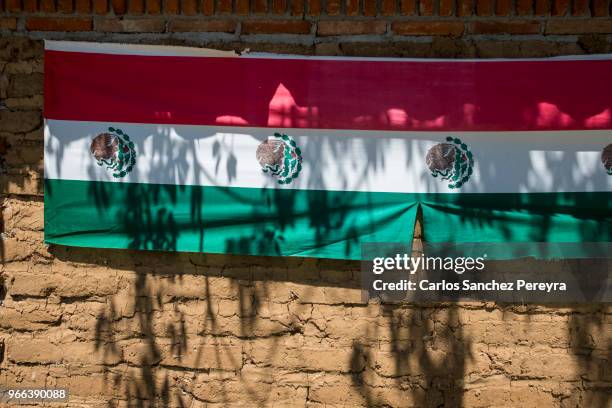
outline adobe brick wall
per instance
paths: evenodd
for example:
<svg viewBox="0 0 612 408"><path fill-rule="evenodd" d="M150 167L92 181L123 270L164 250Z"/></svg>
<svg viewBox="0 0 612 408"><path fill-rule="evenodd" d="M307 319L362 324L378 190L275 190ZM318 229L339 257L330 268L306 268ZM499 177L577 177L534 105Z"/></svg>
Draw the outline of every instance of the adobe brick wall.
<svg viewBox="0 0 612 408"><path fill-rule="evenodd" d="M361 303L357 263L308 259L287 259L46 247L43 243L43 148L42 125L43 59L42 38L177 44L307 54L436 57L523 57L610 52L612 25L609 0L495 0L484 1L382 0L374 1L200 0L168 1L0 0L0 206L2 210L0 293L0 386L68 387L73 395L68 406L91 407L126 406L371 406L471 406L608 407L612 399L612 307L605 305L506 305L487 303L378 305ZM534 263L524 262L517 266L534 269Z"/></svg>

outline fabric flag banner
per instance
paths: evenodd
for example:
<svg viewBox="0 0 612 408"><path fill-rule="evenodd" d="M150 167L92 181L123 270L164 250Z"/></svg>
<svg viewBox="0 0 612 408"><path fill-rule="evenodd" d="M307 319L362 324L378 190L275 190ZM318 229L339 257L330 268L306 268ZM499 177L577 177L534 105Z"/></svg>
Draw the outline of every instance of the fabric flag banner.
<svg viewBox="0 0 612 408"><path fill-rule="evenodd" d="M289 56L235 53L191 48L47 41L45 57L45 242L70 246L359 259L362 242L411 243L418 209L422 210L425 242L548 242L555 243L610 242L612 230L612 56L526 60L430 60Z"/></svg>

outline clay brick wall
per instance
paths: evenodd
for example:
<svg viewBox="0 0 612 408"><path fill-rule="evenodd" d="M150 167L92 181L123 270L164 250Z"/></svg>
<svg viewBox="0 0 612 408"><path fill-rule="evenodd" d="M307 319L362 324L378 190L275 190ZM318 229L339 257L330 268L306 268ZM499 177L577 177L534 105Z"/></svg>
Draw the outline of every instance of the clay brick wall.
<svg viewBox="0 0 612 408"><path fill-rule="evenodd" d="M207 406L471 406L608 407L612 399L612 309L607 305L507 305L484 302L392 305L361 302L358 263L308 259L290 259L45 247L43 243L43 39L159 43L304 54L422 57L525 57L610 52L612 29L609 0L436 0L324 0L165 0L0 0L0 205L2 212L0 251L0 387L67 387L72 394L68 407L151 406L194 407ZM533 263L523 262L521 268L536 268Z"/></svg>
<svg viewBox="0 0 612 408"><path fill-rule="evenodd" d="M523 57L609 52L612 25L610 0L312 0L29 0L0 0L0 31L5 35L25 36L35 39L49 38L158 43L166 43L290 53L337 55L372 55L426 57Z"/></svg>

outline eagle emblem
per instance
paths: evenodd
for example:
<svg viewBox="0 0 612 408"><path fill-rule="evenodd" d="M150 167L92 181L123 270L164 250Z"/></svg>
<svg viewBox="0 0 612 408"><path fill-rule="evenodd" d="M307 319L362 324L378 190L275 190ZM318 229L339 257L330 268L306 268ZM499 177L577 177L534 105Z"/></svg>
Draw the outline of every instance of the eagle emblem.
<svg viewBox="0 0 612 408"><path fill-rule="evenodd" d="M458 138L450 136L446 138L446 142L437 144L430 148L426 155L426 163L433 177L439 177L443 180L449 180L448 188L453 189L459 188L464 184L469 181L471 174L472 176L474 162L472 153L467 145Z"/></svg>
<svg viewBox="0 0 612 408"><path fill-rule="evenodd" d="M90 148L91 153L99 166L104 166L112 172L113 177L120 178L131 172L136 163L136 154L134 144L127 135L120 129L109 127L108 132L100 133L92 140Z"/></svg>
<svg viewBox="0 0 612 408"><path fill-rule="evenodd" d="M285 134L276 133L264 141L259 145L256 151L256 157L264 173L268 173L277 179L278 184L289 184L298 177L302 167L302 160L301 151L293 138Z"/></svg>

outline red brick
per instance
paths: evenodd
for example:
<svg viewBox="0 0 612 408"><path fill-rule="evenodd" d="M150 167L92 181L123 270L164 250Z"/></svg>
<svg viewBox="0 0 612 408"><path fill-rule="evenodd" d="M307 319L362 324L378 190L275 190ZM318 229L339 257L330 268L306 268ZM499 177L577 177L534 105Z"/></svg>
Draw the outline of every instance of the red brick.
<svg viewBox="0 0 612 408"><path fill-rule="evenodd" d="M9 30L16 30L17 23L17 19L14 17L3 17L5 18L0 18L0 29Z"/></svg>
<svg viewBox="0 0 612 408"><path fill-rule="evenodd" d="M83 13L81 14L90 13L91 11L91 1L89 0L75 0L75 9L77 13Z"/></svg>
<svg viewBox="0 0 612 408"><path fill-rule="evenodd" d="M322 1L320 0L307 0L308 10L308 14L311 15L320 15L322 10Z"/></svg>
<svg viewBox="0 0 612 408"><path fill-rule="evenodd" d="M340 14L341 8L341 1L339 0L327 0L327 14L333 16Z"/></svg>
<svg viewBox="0 0 612 408"><path fill-rule="evenodd" d="M292 0L290 4L291 4L291 14L294 16L300 16L304 15L305 11L305 4L304 0Z"/></svg>
<svg viewBox="0 0 612 408"><path fill-rule="evenodd" d="M572 11L572 15L579 16L586 15L589 11L589 0L574 0L573 2Z"/></svg>
<svg viewBox="0 0 612 408"><path fill-rule="evenodd" d="M218 32L233 33L236 29L236 22L232 20L226 20L218 19L212 20L190 19L175 19L169 22L169 31L174 32Z"/></svg>
<svg viewBox="0 0 612 408"><path fill-rule="evenodd" d="M546 34L587 34L591 33L606 34L612 33L612 20L608 19L603 20L551 20L547 22L546 29Z"/></svg>
<svg viewBox="0 0 612 408"><path fill-rule="evenodd" d="M180 3L179 5L179 0L163 0L163 12L169 14L178 14L180 10L179 9Z"/></svg>
<svg viewBox="0 0 612 408"><path fill-rule="evenodd" d="M276 14L282 14L286 13L287 9L287 0L272 0L272 12Z"/></svg>
<svg viewBox="0 0 612 408"><path fill-rule="evenodd" d="M6 0L5 5L6 11L11 12L18 12L22 11L21 1L19 0Z"/></svg>
<svg viewBox="0 0 612 408"><path fill-rule="evenodd" d="M249 11L249 0L236 0L235 6L236 8L236 14L241 15L248 15Z"/></svg>
<svg viewBox="0 0 612 408"><path fill-rule="evenodd" d="M496 9L495 11L497 16L508 16L511 14L512 8L512 0L497 0L496 3Z"/></svg>
<svg viewBox="0 0 612 408"><path fill-rule="evenodd" d="M111 0L111 4L113 12L117 15L122 15L126 13L127 9L126 0Z"/></svg>
<svg viewBox="0 0 612 408"><path fill-rule="evenodd" d="M594 0L593 3L593 9L592 7L593 16L599 17L604 16L608 16L609 14L609 9L610 7L609 0Z"/></svg>
<svg viewBox="0 0 612 408"><path fill-rule="evenodd" d="M416 13L416 0L401 0L400 3L400 14L403 15L415 15Z"/></svg>
<svg viewBox="0 0 612 408"><path fill-rule="evenodd" d="M471 23L471 32L477 34L536 34L540 32L540 23L537 21L521 21L513 20L501 21L498 20L494 21L475 21Z"/></svg>
<svg viewBox="0 0 612 408"><path fill-rule="evenodd" d="M219 0L218 3L218 13L232 13L232 0Z"/></svg>
<svg viewBox="0 0 612 408"><path fill-rule="evenodd" d="M530 15L532 14L533 10L533 4L532 0L516 0L516 14L521 16Z"/></svg>
<svg viewBox="0 0 612 408"><path fill-rule="evenodd" d="M182 13L182 14L190 16L196 15L198 12L198 0L180 0L180 9Z"/></svg>
<svg viewBox="0 0 612 408"><path fill-rule="evenodd" d="M453 15L453 8L454 0L439 0L439 15L442 16L449 16Z"/></svg>
<svg viewBox="0 0 612 408"><path fill-rule="evenodd" d="M73 11L73 5L72 0L57 0L57 7L58 11L65 13L72 13Z"/></svg>
<svg viewBox="0 0 612 408"><path fill-rule="evenodd" d="M364 14L366 16L376 16L377 14L377 0L363 0Z"/></svg>
<svg viewBox="0 0 612 408"><path fill-rule="evenodd" d="M122 19L112 18L102 19L96 21L96 31L109 32L125 32L129 33L146 32L155 32L157 33L165 31L165 21L159 18L137 19L132 19L126 18Z"/></svg>
<svg viewBox="0 0 612 408"><path fill-rule="evenodd" d="M209 16L213 14L214 14L214 0L203 0L202 3L202 14Z"/></svg>
<svg viewBox="0 0 612 408"><path fill-rule="evenodd" d="M267 13L268 9L268 4L267 0L253 0L253 11L256 13Z"/></svg>
<svg viewBox="0 0 612 408"><path fill-rule="evenodd" d="M317 34L320 36L354 35L375 34L384 34L386 30L386 21L320 21L318 24L318 29Z"/></svg>
<svg viewBox="0 0 612 408"><path fill-rule="evenodd" d="M458 0L457 10L457 14L460 16L471 16L473 12L473 0Z"/></svg>
<svg viewBox="0 0 612 408"><path fill-rule="evenodd" d="M550 12L550 2L547 0L536 0L535 5L535 15L540 16L544 16L549 14Z"/></svg>
<svg viewBox="0 0 612 408"><path fill-rule="evenodd" d="M463 22L451 21L405 21L403 22L394 22L392 25L392 30L395 34L402 35L461 35L464 31L464 26Z"/></svg>
<svg viewBox="0 0 612 408"><path fill-rule="evenodd" d="M131 14L142 14L144 11L144 0L129 0L128 7L128 12Z"/></svg>
<svg viewBox="0 0 612 408"><path fill-rule="evenodd" d="M311 25L310 22L302 20L252 20L250 21L246 21L242 23L242 33L247 34L273 34L277 33L294 34L310 34Z"/></svg>
<svg viewBox="0 0 612 408"><path fill-rule="evenodd" d="M106 14L108 11L108 0L93 0L93 4L94 12L97 14Z"/></svg>
<svg viewBox="0 0 612 408"><path fill-rule="evenodd" d="M565 16L568 12L569 4L569 0L554 0L552 8L552 15L557 16Z"/></svg>
<svg viewBox="0 0 612 408"><path fill-rule="evenodd" d="M346 0L345 8L345 12L347 16L356 16L360 14L360 1L358 0Z"/></svg>
<svg viewBox="0 0 612 408"><path fill-rule="evenodd" d="M394 0L381 0L381 14L385 16L390 16L395 14L396 12L396 1Z"/></svg>
<svg viewBox="0 0 612 408"><path fill-rule="evenodd" d="M53 0L40 0L40 4L39 8L41 12L48 13L52 13L56 11L55 1Z"/></svg>
<svg viewBox="0 0 612 408"><path fill-rule="evenodd" d="M27 19L26 24L26 29L32 31L68 31L72 32L81 31L91 31L93 26L92 19L90 18L64 18L42 17L32 17Z"/></svg>
<svg viewBox="0 0 612 408"><path fill-rule="evenodd" d="M146 0L146 12L149 14L153 15L160 14L161 12L161 0Z"/></svg>
<svg viewBox="0 0 612 408"><path fill-rule="evenodd" d="M434 0L420 0L419 5L419 14L425 16L430 16L434 14Z"/></svg>
<svg viewBox="0 0 612 408"><path fill-rule="evenodd" d="M476 14L479 16L488 16L493 14L493 0L475 0L477 1L476 6Z"/></svg>
<svg viewBox="0 0 612 408"><path fill-rule="evenodd" d="M23 0L23 11L28 12L36 12L38 9L38 1L36 0Z"/></svg>

